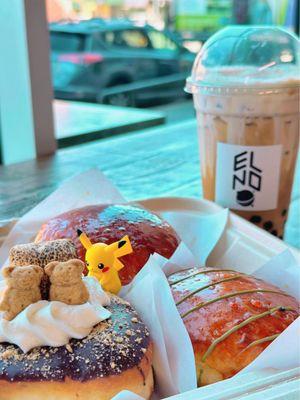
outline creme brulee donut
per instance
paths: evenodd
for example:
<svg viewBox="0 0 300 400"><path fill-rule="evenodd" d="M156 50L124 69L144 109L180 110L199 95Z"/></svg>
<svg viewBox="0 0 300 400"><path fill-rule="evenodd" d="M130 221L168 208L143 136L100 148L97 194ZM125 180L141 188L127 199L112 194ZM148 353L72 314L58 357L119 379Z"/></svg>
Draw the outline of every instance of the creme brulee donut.
<svg viewBox="0 0 300 400"><path fill-rule="evenodd" d="M198 381L198 385L204 385L231 377L249 364L282 332L299 316L299 304L297 300L274 286L252 276L231 270L216 268L195 268L173 274L168 278L176 305L191 339L195 355Z"/></svg>
<svg viewBox="0 0 300 400"><path fill-rule="evenodd" d="M119 298L111 294L111 303L107 308L112 314L109 319L96 325L88 336L82 340L71 339L68 345L60 347L37 347L27 353L23 353L17 346L5 343L0 344L0 400L74 400L109 400L122 390L129 390L149 400L153 389L152 358L152 345L148 330L130 305Z"/></svg>
<svg viewBox="0 0 300 400"><path fill-rule="evenodd" d="M84 261L85 251L77 236L77 229L84 231L93 243L100 242L108 244L117 241L125 235L129 236L134 253L124 256L121 260L125 267L120 272L120 277L123 285L129 283L144 265L147 261L150 255L156 252L169 259L176 249L179 243L179 237L171 226L157 215L137 205L132 205L124 204L122 205L97 205L84 207L67 212L51 219L42 226L36 238L36 242L65 238L72 239L76 246L79 258Z"/></svg>

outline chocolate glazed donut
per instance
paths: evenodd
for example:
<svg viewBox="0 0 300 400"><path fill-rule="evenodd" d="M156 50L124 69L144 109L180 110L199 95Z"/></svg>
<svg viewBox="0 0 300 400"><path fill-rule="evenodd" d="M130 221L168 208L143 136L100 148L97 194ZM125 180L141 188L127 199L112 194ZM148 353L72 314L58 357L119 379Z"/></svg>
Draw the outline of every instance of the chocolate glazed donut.
<svg viewBox="0 0 300 400"><path fill-rule="evenodd" d="M197 371L198 385L204 385L231 377L249 364L277 337L299 316L299 304L297 300L282 291L278 288L254 277L230 269L210 268L195 268L174 274L168 278L174 299L192 342L194 351Z"/></svg>
<svg viewBox="0 0 300 400"><path fill-rule="evenodd" d="M149 400L153 387L152 360L152 345L148 330L130 305L117 297L112 295L111 303L107 308L112 314L109 320L99 323L86 338L80 340L72 339L68 345L60 347L38 347L25 354L16 346L10 344L0 343L0 400L54 400L58 399L65 400L109 400L121 391L126 389L132 391Z"/></svg>
<svg viewBox="0 0 300 400"><path fill-rule="evenodd" d="M77 249L78 256L84 261L85 251L77 236L77 229L83 231L91 239L92 243L102 242L106 244L110 244L118 240L125 235L129 236L134 253L124 256L121 260L125 267L120 272L120 277L123 285L129 283L144 265L147 261L150 255L156 252L169 259L176 249L180 241L178 236L171 226L157 215L145 209L138 205L120 204L121 205L96 205L84 207L67 212L51 219L43 225L36 238L36 242L58 239L72 239Z"/></svg>

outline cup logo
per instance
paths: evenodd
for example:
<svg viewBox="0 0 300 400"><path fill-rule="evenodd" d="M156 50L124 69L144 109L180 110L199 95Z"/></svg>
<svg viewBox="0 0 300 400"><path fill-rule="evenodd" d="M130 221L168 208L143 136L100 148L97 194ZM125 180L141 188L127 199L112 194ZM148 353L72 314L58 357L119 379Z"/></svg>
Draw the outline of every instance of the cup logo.
<svg viewBox="0 0 300 400"><path fill-rule="evenodd" d="M218 142L217 147L216 172L215 189L215 201L225 207L237 210L251 211L258 210L271 210L277 207L277 203L279 190L279 183L281 163L282 145L247 146Z"/></svg>
<svg viewBox="0 0 300 400"><path fill-rule="evenodd" d="M236 199L237 203L244 207L248 206L253 205L255 198L254 193L248 190L237 191Z"/></svg>
<svg viewBox="0 0 300 400"><path fill-rule="evenodd" d="M254 151L244 151L234 156L233 169L233 173L232 188L236 193L236 202L242 206L242 207L253 206L255 199L255 192L259 192L261 190L262 182L262 169L258 168L255 164L254 159ZM242 190L237 190L237 187L242 187Z"/></svg>

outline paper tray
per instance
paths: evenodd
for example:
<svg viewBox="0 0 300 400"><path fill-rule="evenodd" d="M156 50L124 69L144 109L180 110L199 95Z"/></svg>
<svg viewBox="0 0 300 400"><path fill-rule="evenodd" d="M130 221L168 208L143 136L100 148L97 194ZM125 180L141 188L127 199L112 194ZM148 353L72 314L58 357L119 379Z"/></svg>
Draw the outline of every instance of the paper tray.
<svg viewBox="0 0 300 400"><path fill-rule="evenodd" d="M258 267L262 265L272 257L287 249L291 251L296 258L300 261L300 252L295 248L288 245L281 240L242 218L231 212L229 214L229 223L222 237L214 250L209 257L207 264L215 267L216 257L222 250L231 250L232 244L238 242L238 246L234 246L234 255L235 265L232 265L232 257L230 261L232 267L250 264L254 267ZM166 211L188 212L194 214L211 214L219 211L224 208L208 200L188 198L169 197L167 198L153 198L137 201L147 208L158 213ZM225 257L222 261L222 265L229 266Z"/></svg>
<svg viewBox="0 0 300 400"><path fill-rule="evenodd" d="M215 266L218 258L218 266L229 266L229 261L225 258L230 256L230 266L235 267L243 265L255 269L261 266L274 256L287 249L291 251L300 263L300 252L282 241L236 215L230 211L228 225L217 245L207 260L207 265ZM257 373L248 373L199 389L168 398L174 400L219 400L240 399L255 400L261 399L268 400L274 399L295 400L299 398L300 390L300 367L287 371L264 371ZM151 198L137 201L143 206L155 212L174 211L195 214L211 214L222 210L221 206L209 201L200 199L170 197L168 198ZM16 220L0 221L0 244L14 224ZM224 253L228 255L220 259L220 254ZM234 258L234 266L232 261Z"/></svg>
<svg viewBox="0 0 300 400"><path fill-rule="evenodd" d="M210 385L183 394L170 397L164 400L236 400L240 399L247 400L280 400L299 400L300 386L300 368L296 368L287 371L275 372L271 370L260 372L245 373L233 378Z"/></svg>

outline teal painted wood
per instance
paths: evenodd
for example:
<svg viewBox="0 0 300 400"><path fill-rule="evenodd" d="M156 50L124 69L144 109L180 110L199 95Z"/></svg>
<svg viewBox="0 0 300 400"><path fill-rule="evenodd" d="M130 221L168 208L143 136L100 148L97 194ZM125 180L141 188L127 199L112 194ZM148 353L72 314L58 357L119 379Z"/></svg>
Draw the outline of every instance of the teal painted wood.
<svg viewBox="0 0 300 400"><path fill-rule="evenodd" d="M0 121L1 163L9 164L35 158L37 156L47 155L54 152L56 148L56 141L54 135L52 108L52 89L50 81L49 48L49 37L46 18L45 2L26 0L1 0L0 13L0 24L1 28L0 45L1 62L0 67Z"/></svg>
<svg viewBox="0 0 300 400"><path fill-rule="evenodd" d="M24 3L20 0L4 0L1 5L0 20L1 31L0 40L1 63L0 64L0 110L1 114L0 127L2 162L7 164L34 158L36 154L34 131L34 125L31 100L31 88L29 68L29 62L27 50L25 16Z"/></svg>
<svg viewBox="0 0 300 400"><path fill-rule="evenodd" d="M37 161L18 164L7 167L0 167L0 219L7 219L21 216L55 189L66 179L92 167L98 167L115 183L128 200L158 196L181 196L202 197L202 190L200 180L199 154L195 118L184 122L146 130L142 132L128 134L114 138L100 140L60 150L54 157L50 157ZM288 221L286 227L286 240L290 244L300 247L299 239L300 235L299 197L300 185L300 168L298 163L296 178Z"/></svg>

